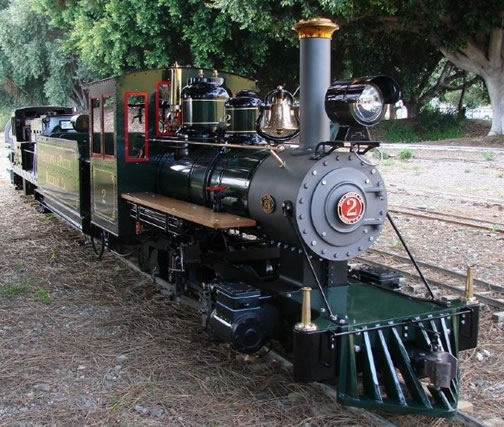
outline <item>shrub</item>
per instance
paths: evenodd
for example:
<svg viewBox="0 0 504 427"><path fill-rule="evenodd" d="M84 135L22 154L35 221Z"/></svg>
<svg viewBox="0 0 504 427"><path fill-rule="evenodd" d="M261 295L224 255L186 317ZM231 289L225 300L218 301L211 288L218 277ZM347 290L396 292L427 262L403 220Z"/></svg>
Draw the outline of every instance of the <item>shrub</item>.
<svg viewBox="0 0 504 427"><path fill-rule="evenodd" d="M28 280L23 280L19 282L9 282L4 284L0 284L0 297L10 297L24 294L29 292L30 288L30 284Z"/></svg>
<svg viewBox="0 0 504 427"><path fill-rule="evenodd" d="M36 294L36 300L44 304L48 304L52 301L51 300L46 290L41 288L41 289L38 290Z"/></svg>
<svg viewBox="0 0 504 427"><path fill-rule="evenodd" d="M3 132L6 124L9 119L10 119L13 108L5 106L0 106L0 132Z"/></svg>
<svg viewBox="0 0 504 427"><path fill-rule="evenodd" d="M456 113L446 113L426 107L413 119L384 121L380 126L383 131L383 139L388 142L414 142L454 138L458 138L464 135L461 124L461 120Z"/></svg>
<svg viewBox="0 0 504 427"><path fill-rule="evenodd" d="M384 131L384 139L389 142L415 142L419 141L419 137L411 128L405 121L399 120L394 120L390 121L384 122L382 126Z"/></svg>
<svg viewBox="0 0 504 427"><path fill-rule="evenodd" d="M482 152L483 157L488 161L495 161L496 157L496 154L494 152L488 151L484 151L486 152Z"/></svg>
<svg viewBox="0 0 504 427"><path fill-rule="evenodd" d="M417 115L417 125L420 130L421 140L435 140L453 138L458 138L463 136L463 133L461 125L461 120L456 113L445 113L438 110L426 107Z"/></svg>
<svg viewBox="0 0 504 427"><path fill-rule="evenodd" d="M400 160L408 160L412 158L413 158L413 151L409 149L404 149L399 152L399 156Z"/></svg>

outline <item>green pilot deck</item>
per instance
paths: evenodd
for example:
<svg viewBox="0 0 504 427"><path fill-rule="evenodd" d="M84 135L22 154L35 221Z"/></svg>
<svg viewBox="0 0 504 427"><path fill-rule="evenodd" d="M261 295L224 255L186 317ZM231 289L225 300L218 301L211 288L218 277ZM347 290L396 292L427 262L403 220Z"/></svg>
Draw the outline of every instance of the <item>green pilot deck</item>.
<svg viewBox="0 0 504 427"><path fill-rule="evenodd" d="M458 387L458 367L456 363L459 351L477 345L478 305L467 305L462 301L454 301L448 304L420 299L370 284L353 282L348 285L324 289L336 321L329 319L324 308L324 304L319 291L313 291L311 302L314 330L295 332L294 345L294 375L298 381L337 381L337 394L339 403L371 409L448 417L454 415L457 407ZM302 305L302 291L283 293L282 297L287 307ZM427 356L428 352L434 352L438 358Z"/></svg>

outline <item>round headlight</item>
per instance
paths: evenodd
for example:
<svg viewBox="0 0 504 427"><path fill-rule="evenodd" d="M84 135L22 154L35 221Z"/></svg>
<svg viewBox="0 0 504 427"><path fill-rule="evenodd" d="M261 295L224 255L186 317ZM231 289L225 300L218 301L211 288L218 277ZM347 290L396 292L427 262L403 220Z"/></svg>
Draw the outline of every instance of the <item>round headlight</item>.
<svg viewBox="0 0 504 427"><path fill-rule="evenodd" d="M375 124L381 120L384 112L384 100L381 92L375 85L367 84L357 100L351 104L352 115L358 123L365 126L369 126Z"/></svg>

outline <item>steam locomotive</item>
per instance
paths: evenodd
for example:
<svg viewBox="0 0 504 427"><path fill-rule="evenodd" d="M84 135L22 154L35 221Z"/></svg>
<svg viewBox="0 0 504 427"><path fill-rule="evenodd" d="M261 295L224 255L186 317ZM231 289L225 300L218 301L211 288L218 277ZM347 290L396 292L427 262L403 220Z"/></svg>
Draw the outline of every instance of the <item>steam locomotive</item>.
<svg viewBox="0 0 504 427"><path fill-rule="evenodd" d="M91 237L96 254L100 257L104 249L135 245L141 268L163 281L166 291L174 298L191 296L198 301L204 325L215 338L230 343L237 352L254 353L270 342L292 360L294 379L301 382L321 381L336 385L339 402L346 405L444 417L456 413L459 386L457 358L459 351L477 346L479 305L462 299L447 301L417 298L401 293L400 278L391 271L374 268L349 269L348 261L362 254L376 240L387 218L387 196L384 181L368 153L380 144L370 139L368 128L382 120L386 105L397 102L401 94L396 81L380 75L330 83L330 43L337 26L325 18L303 20L294 25L300 40L300 102L280 86L260 100L255 81L235 74L183 67L135 72L89 84L89 114L76 114L66 107L28 107L15 110L7 131L12 184L35 197L41 205ZM338 127L331 139L331 122Z"/></svg>

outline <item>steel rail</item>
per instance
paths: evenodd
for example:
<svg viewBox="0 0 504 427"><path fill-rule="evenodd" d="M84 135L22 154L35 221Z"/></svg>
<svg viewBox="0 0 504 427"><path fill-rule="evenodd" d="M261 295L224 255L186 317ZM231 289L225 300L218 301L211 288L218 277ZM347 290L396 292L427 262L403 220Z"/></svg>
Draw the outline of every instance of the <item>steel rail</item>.
<svg viewBox="0 0 504 427"><path fill-rule="evenodd" d="M372 419L385 427L395 427L396 425L382 416L370 411L361 408L345 406L342 406L344 409L357 414L364 414L372 418ZM337 393L336 388L319 382L315 382L310 384L319 390L322 394L337 402ZM283 356L271 348L266 356L280 363L287 369L292 369L292 363L287 359Z"/></svg>
<svg viewBox="0 0 504 427"><path fill-rule="evenodd" d="M494 223L490 221L482 220L454 215L449 214L445 214L438 212L432 212L428 211L424 212L411 212L408 210L414 210L414 208L404 208L402 209L394 207L393 208L389 208L389 212L405 215L434 220L440 221L453 224L462 225L485 230L489 231L492 227L499 226L495 230L495 232L504 233L504 224L498 223ZM455 219L445 218L451 216L455 218L465 219L466 221L461 221ZM468 221L480 222L480 224L475 224ZM483 225L484 222L489 225Z"/></svg>
<svg viewBox="0 0 504 427"><path fill-rule="evenodd" d="M431 151L449 151L470 152L474 152L479 153L485 151L492 151L498 153L504 153L504 149L499 147L477 146L463 146L455 145L457 146L447 145L421 144L413 143L415 144L403 143L382 143L380 146L384 148L394 149L398 149L407 148Z"/></svg>
<svg viewBox="0 0 504 427"><path fill-rule="evenodd" d="M459 279L464 280L466 279L466 275L421 261L416 262L421 266L433 270L439 273L450 275ZM367 251L372 254L376 254L382 256L387 256L395 259L399 261L410 262L409 258L396 254L376 249L371 248ZM504 286L499 285L492 283L487 282L480 279L473 279L474 284L478 286L485 287L490 290L504 293Z"/></svg>
<svg viewBox="0 0 504 427"><path fill-rule="evenodd" d="M468 217L451 213L435 211L427 209L416 208L410 207L405 207L404 209L410 210L423 213L428 213L428 214L432 213L437 215L446 216L459 219L464 219L470 221L480 222L484 222L488 223L492 225L499 225L504 226L504 223L492 222L493 221L483 220L472 217ZM400 207L398 206L390 205L391 207L396 209L400 209Z"/></svg>
<svg viewBox="0 0 504 427"><path fill-rule="evenodd" d="M394 267L381 263L360 257L354 258L366 264L377 267L385 267L390 270L394 271L404 276L412 279L416 279L420 280L419 276ZM478 300L486 304L500 309L504 309L504 303L494 299L481 294L475 293L474 296ZM429 283L435 286L453 291L460 294L464 295L464 289L461 289L455 286L440 282L430 279Z"/></svg>
<svg viewBox="0 0 504 427"><path fill-rule="evenodd" d="M500 206L504 207L504 199L486 198L456 193L444 192L438 191L419 188L403 187L399 186L389 185L388 190L386 190L390 193L404 193L414 195L414 194L425 195L430 195L434 194L442 198L453 199L461 200L465 202L470 202L474 204L483 204L487 205L491 204L496 206Z"/></svg>
<svg viewBox="0 0 504 427"><path fill-rule="evenodd" d="M469 427L489 427L489 425L484 422L477 419L471 415L466 413L462 411L457 411L457 413L454 418L455 419L453 420L459 424Z"/></svg>

